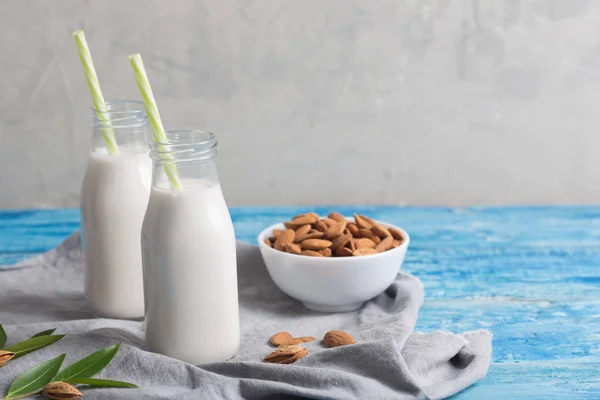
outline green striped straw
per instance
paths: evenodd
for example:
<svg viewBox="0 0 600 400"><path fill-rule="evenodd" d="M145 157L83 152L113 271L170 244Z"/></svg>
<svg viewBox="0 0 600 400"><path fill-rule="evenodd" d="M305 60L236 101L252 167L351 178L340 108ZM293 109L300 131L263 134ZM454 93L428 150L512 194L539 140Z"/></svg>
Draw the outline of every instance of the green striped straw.
<svg viewBox="0 0 600 400"><path fill-rule="evenodd" d="M153 132L154 140L159 143L168 143L168 139L166 135L158 109L140 54L129 55L129 58L135 74L137 84L142 96L145 107ZM172 189L178 190L182 190L182 186L176 164L167 162L163 164L164 169ZM166 152L162 156L168 160L174 160L173 156L169 153L170 149L167 145L159 145L160 150Z"/></svg>
<svg viewBox="0 0 600 400"><path fill-rule="evenodd" d="M119 150L111 123L110 118L106 115L107 109L102 93L89 49L83 31L80 30L73 33L80 59L83 66L85 77L90 90L94 107L97 117L101 122L102 130L102 134L105 140L108 152L112 155L120 155Z"/></svg>

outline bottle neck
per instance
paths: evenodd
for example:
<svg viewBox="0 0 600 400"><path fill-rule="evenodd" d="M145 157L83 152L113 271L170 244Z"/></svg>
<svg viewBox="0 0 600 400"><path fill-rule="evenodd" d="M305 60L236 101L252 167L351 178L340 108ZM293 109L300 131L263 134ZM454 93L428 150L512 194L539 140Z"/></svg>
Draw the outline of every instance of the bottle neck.
<svg viewBox="0 0 600 400"><path fill-rule="evenodd" d="M167 190L173 188L174 175L185 191L187 181L189 187L209 187L219 184L219 180L216 165L214 158L217 152L217 141L212 133L204 131L188 130L184 131L172 131L166 132L166 141L157 141L153 139L150 143L150 157L153 161L153 187ZM193 183L190 181L198 181Z"/></svg>
<svg viewBox="0 0 600 400"><path fill-rule="evenodd" d="M143 103L135 101L118 100L106 102L107 109L103 111L92 109L92 137L90 151L94 153L103 154L132 154L147 153L150 134L148 119L144 108ZM112 139L113 144L109 144ZM116 148L116 152L111 150Z"/></svg>

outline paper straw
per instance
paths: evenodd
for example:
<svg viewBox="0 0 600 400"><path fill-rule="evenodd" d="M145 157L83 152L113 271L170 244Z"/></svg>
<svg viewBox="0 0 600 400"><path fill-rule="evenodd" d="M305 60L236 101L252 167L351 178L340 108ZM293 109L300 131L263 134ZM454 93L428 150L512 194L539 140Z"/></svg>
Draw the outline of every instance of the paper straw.
<svg viewBox="0 0 600 400"><path fill-rule="evenodd" d="M78 53L83 67L86 80L91 93L93 104L96 111L97 118L101 121L101 127L102 134L105 140L108 152L112 155L119 155L119 150L111 123L110 118L106 115L107 109L102 93L89 49L83 31L80 30L73 33Z"/></svg>
<svg viewBox="0 0 600 400"><path fill-rule="evenodd" d="M140 54L129 55L129 58L135 74L137 84L142 96L144 105L152 128L155 141L162 143L168 143L168 139L166 135L158 109ZM182 190L182 187L176 165L168 162L163 165L168 179L172 188L178 190ZM169 152L169 146L159 145L160 149L165 152L162 156L168 160L174 160L173 156Z"/></svg>

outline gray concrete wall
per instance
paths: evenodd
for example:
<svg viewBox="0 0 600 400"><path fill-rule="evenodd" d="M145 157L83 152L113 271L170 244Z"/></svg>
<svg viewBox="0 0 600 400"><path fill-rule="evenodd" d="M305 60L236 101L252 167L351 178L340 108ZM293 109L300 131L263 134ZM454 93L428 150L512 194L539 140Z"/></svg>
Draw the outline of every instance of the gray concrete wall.
<svg viewBox="0 0 600 400"><path fill-rule="evenodd" d="M90 132L89 96L70 33L80 28L85 30L106 98L140 98L126 56L141 52L167 128L201 127L216 132L220 142L219 168L228 203L235 205L338 203L439 204L600 203L600 34L600 2L577 0L457 0L451 1L343 0L263 1L155 0L5 0L0 3L0 207L77 206Z"/></svg>

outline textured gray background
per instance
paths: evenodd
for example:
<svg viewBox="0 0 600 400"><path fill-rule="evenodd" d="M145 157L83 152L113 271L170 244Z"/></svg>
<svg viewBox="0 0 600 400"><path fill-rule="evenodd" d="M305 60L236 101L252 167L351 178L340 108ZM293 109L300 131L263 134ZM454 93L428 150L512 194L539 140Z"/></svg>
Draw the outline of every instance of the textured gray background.
<svg viewBox="0 0 600 400"><path fill-rule="evenodd" d="M383 203L396 204L483 204L600 202L600 133L600 2L577 0L500 0L408 1L386 0L161 1L1 0L0 9L0 207L77 206L90 132L89 96L70 33L81 28L86 32L106 98L140 98L126 56L141 52L167 128L203 127L217 133L220 142L219 169L229 204Z"/></svg>

